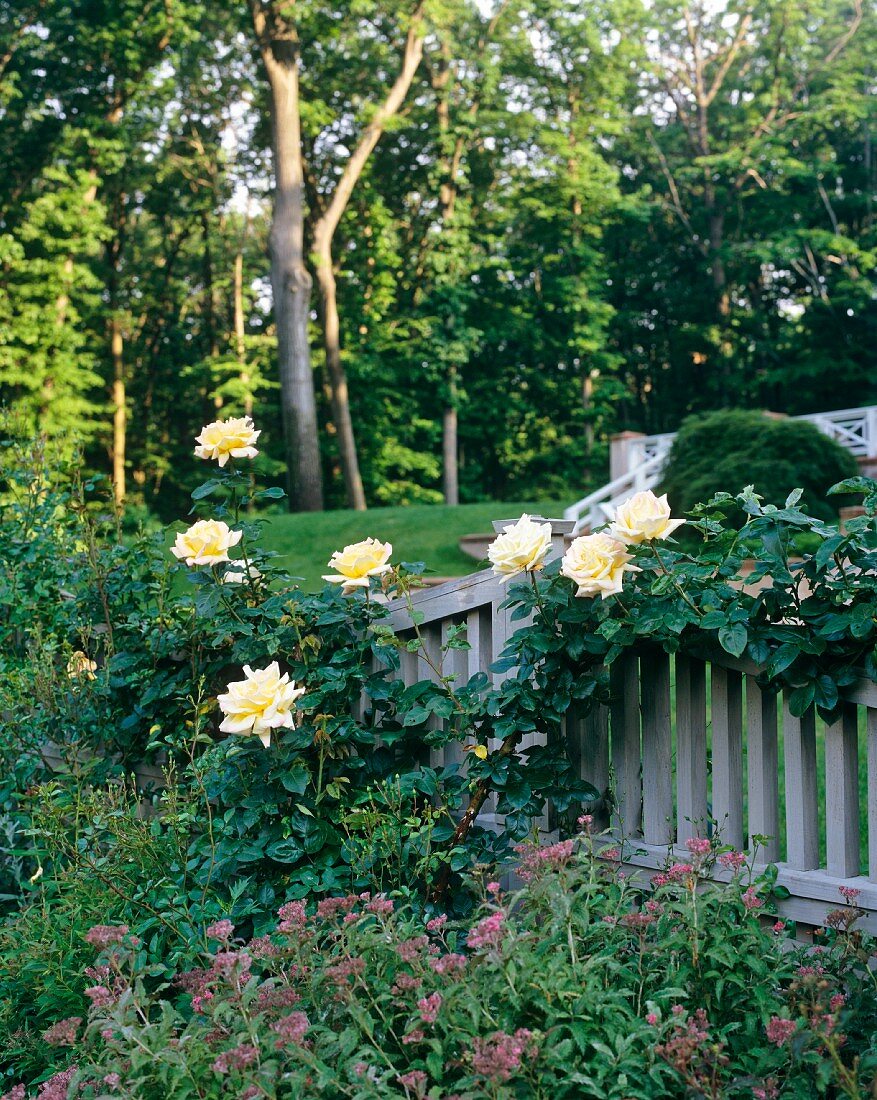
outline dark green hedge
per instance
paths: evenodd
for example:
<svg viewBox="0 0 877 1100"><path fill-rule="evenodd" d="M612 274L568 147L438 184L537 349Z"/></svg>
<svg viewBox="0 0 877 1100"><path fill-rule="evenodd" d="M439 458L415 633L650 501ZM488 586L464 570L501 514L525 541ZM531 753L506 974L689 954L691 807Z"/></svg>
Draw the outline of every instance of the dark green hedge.
<svg viewBox="0 0 877 1100"><path fill-rule="evenodd" d="M729 410L689 418L684 422L674 443L662 480L662 488L668 495L675 515L722 491L735 494L751 483L768 503L782 504L793 489L804 488L803 504L811 514L829 521L836 520L838 507L844 503L842 498L825 496L833 484L858 473L858 463L850 453L807 421L771 418L758 411Z"/></svg>

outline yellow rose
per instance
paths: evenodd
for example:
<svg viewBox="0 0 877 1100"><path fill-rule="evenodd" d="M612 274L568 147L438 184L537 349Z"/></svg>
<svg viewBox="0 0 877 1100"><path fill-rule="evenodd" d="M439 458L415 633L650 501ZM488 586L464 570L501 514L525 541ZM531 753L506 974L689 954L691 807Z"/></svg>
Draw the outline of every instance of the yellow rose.
<svg viewBox="0 0 877 1100"><path fill-rule="evenodd" d="M259 453L254 445L262 431L255 430L252 418L245 417L213 422L205 426L195 441L200 445L195 448L194 454L199 458L218 461L220 467L224 467L230 458L254 458Z"/></svg>
<svg viewBox="0 0 877 1100"><path fill-rule="evenodd" d="M609 529L613 537L627 544L640 544L647 541L666 539L679 527L685 523L685 519L671 519L669 506L666 494L659 498L650 490L645 490L634 495L616 509L613 523Z"/></svg>
<svg viewBox="0 0 877 1100"><path fill-rule="evenodd" d="M630 565L631 556L625 552L624 545L604 532L575 538L567 550L562 560L561 573L578 584L576 596L595 596L599 594L603 599L622 591L624 573L639 571L637 567Z"/></svg>
<svg viewBox="0 0 877 1100"><path fill-rule="evenodd" d="M91 680L95 679L95 673L98 667L96 661L89 659L84 652L77 650L72 653L66 667L67 675L72 679L77 679L79 678Z"/></svg>
<svg viewBox="0 0 877 1100"><path fill-rule="evenodd" d="M529 515L525 514L516 523L506 526L501 534L496 537L488 548L488 558L492 564L494 573L500 575L502 584L524 571L531 572L542 568L551 543L551 523L540 524L533 521Z"/></svg>
<svg viewBox="0 0 877 1100"><path fill-rule="evenodd" d="M379 576L389 571L391 567L388 563L393 545L369 538L360 542L346 546L343 550L334 552L327 565L337 573L322 576L325 581L344 585L345 589L360 587L368 588L370 576Z"/></svg>
<svg viewBox="0 0 877 1100"><path fill-rule="evenodd" d="M228 684L227 692L216 697L224 717L219 729L228 733L257 736L266 748L270 745L270 731L274 728L294 728L292 712L296 699L305 693L305 687L298 688L289 678L289 674L280 674L279 663L274 661L264 669L254 670L246 664L243 668L246 679Z"/></svg>
<svg viewBox="0 0 877 1100"><path fill-rule="evenodd" d="M239 543L242 536L242 531L232 531L223 521L201 520L192 525L187 531L178 534L171 552L179 559L185 559L188 566L211 565L229 561L228 550Z"/></svg>

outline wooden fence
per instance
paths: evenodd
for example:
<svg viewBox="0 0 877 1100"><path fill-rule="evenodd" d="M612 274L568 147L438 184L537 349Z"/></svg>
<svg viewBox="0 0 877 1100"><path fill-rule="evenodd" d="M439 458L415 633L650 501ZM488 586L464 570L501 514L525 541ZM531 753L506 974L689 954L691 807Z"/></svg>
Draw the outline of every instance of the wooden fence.
<svg viewBox="0 0 877 1100"><path fill-rule="evenodd" d="M790 892L778 905L782 914L816 926L826 913L842 904L839 886L860 890L857 903L867 912L862 924L877 933L877 684L863 679L847 692L839 720L827 727L810 711L799 719L791 715L785 701L759 688L755 664L720 652L672 658L657 648L624 655L611 669L612 703L584 717L567 716L566 734L570 755L581 776L607 796L612 837L623 841L623 862L634 872L662 867L669 855L685 860L684 840L718 829L722 842L748 849L754 836L769 838L755 853L756 863L776 863L779 884ZM489 670L520 623L510 624L509 612L500 610L507 588L488 570L417 593L413 598L424 643L436 663L451 629L465 626L469 650L449 650L442 671L462 683L482 671L501 681ZM403 651L399 674L409 685L434 674L421 656ZM390 605L392 626L403 636L413 629L407 605L398 600ZM462 748L455 744L430 756L434 766L461 761ZM567 525L554 522L553 554L561 554ZM480 822L501 828L494 803L487 803ZM546 816L541 825L551 839L551 822ZM866 833L869 845L864 859L861 844Z"/></svg>

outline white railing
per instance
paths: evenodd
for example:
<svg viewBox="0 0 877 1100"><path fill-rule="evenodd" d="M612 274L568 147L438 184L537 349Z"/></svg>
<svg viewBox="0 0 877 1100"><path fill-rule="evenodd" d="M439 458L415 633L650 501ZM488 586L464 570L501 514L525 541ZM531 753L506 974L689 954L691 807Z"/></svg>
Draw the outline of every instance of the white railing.
<svg viewBox="0 0 877 1100"><path fill-rule="evenodd" d="M657 486L676 433L664 433L649 436L626 432L613 443L613 480L565 509L564 519L575 522L574 534L586 529L595 530L612 518L616 507L633 493ZM877 406L809 414L792 418L809 421L859 458L877 458Z"/></svg>
<svg viewBox="0 0 877 1100"><path fill-rule="evenodd" d="M624 654L611 668L612 702L583 716L571 710L564 721L568 750L577 773L602 794L602 822L622 845L624 863L637 875L645 875L671 858L686 860L685 840L717 831L723 843L750 849L754 835L769 838L754 856L756 864L776 863L779 883L790 894L777 902L781 914L815 926L842 903L839 887L860 890L857 902L866 912L863 925L877 933L877 684L863 678L847 691L840 719L826 726L812 710L798 719L778 697L761 689L756 664L720 652L670 656L655 647ZM499 609L508 591L489 570L425 590L412 597L421 635L434 665L461 685L482 671L498 686L508 674L490 671L512 633L526 624L511 623L509 611ZM402 650L399 675L408 686L436 674L420 655ZM431 766L467 766L461 745L453 743L428 755ZM414 630L405 601L389 604L393 628L404 637ZM487 801L478 822L496 830L504 827L495 802ZM470 648L448 650L441 667L443 643L462 625ZM568 523L554 523L553 554L561 554ZM540 824L546 841L557 837L548 811ZM860 840L867 830L868 855L861 861ZM538 743L538 736L528 734L518 751Z"/></svg>

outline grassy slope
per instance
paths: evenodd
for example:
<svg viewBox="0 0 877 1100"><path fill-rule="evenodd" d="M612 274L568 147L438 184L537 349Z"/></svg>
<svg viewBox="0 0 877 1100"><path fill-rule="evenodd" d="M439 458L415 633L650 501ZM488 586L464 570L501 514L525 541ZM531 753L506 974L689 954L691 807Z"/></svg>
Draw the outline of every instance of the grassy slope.
<svg viewBox="0 0 877 1100"><path fill-rule="evenodd" d="M308 587L318 587L332 551L370 536L393 544L393 561L424 562L433 574L444 577L462 576L475 570L478 563L458 549L460 536L492 531L491 520L519 516L523 511L546 516L561 516L564 504L543 501L519 503L486 503L456 506L426 505L371 509L365 513L346 511L273 516L265 526L264 547L279 553L283 565L295 575L303 577Z"/></svg>

